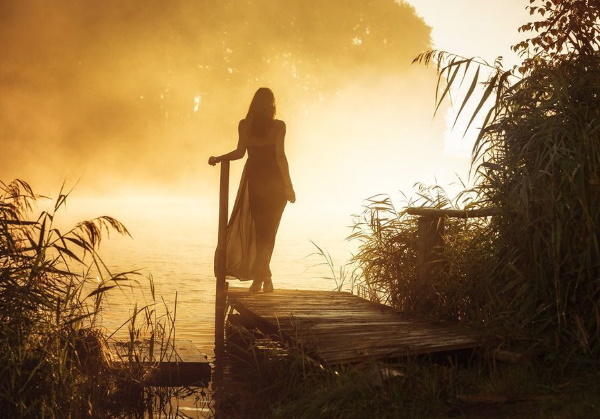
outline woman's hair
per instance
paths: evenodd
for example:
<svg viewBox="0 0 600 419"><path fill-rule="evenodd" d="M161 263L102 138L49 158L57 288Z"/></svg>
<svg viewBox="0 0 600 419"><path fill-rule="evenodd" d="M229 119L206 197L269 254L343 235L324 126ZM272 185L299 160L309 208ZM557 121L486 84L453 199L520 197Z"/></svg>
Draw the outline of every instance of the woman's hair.
<svg viewBox="0 0 600 419"><path fill-rule="evenodd" d="M267 135L272 125L275 116L276 110L275 100L273 92L269 88L261 87L256 92L251 102L246 118L247 120L251 121L251 129L252 133L258 136L263 136Z"/></svg>

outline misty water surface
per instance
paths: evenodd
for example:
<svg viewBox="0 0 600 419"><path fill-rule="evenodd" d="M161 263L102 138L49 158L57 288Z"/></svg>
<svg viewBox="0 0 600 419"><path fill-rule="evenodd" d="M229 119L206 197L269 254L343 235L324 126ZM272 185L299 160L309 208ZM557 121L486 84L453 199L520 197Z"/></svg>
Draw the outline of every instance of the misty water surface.
<svg viewBox="0 0 600 419"><path fill-rule="evenodd" d="M73 198L68 205L67 211L58 215L71 221L103 215L111 215L123 222L133 237L126 237L113 233L102 241L100 255L114 273L133 270L138 270L140 274L131 276L135 281L132 288L113 289L109 292L102 311L103 325L110 334L131 316L136 305L138 309L152 302L148 277L152 277L156 288L157 312L164 313L166 306L176 317L176 338L192 340L206 355L212 355L214 343L214 312L215 280L213 272L213 260L217 234L216 220L203 215L203 206L201 200L184 198L172 199L147 198L143 200L107 199L98 198L90 200ZM314 241L329 251L335 259L336 269L348 259L351 244L344 240L345 229L335 236L325 230L299 229L282 222L272 262L275 288L331 290L337 285L334 280L322 278L330 275L327 266L317 266L325 260L313 254L316 250L310 241ZM121 339L128 339L127 327L123 327L115 336ZM230 286L248 287L249 283L232 280ZM176 297L178 309L174 312Z"/></svg>

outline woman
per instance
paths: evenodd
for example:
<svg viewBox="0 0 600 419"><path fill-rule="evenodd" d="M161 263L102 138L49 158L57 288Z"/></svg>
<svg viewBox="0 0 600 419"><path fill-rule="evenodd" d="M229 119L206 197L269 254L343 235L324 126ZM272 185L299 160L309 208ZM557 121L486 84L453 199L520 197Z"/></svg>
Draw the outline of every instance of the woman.
<svg viewBox="0 0 600 419"><path fill-rule="evenodd" d="M227 276L253 281L249 289L252 292L273 292L273 287L270 268L270 261L281 216L287 202L295 202L295 194L290 177L288 164L284 149L286 126L283 121L275 119L276 107L273 92L267 88L259 88L252 99L246 118L240 121L238 128L239 138L237 148L232 152L219 156L209 158L209 164L214 165L224 160L236 160L244 157L247 149L248 155L232 214L227 227Z"/></svg>

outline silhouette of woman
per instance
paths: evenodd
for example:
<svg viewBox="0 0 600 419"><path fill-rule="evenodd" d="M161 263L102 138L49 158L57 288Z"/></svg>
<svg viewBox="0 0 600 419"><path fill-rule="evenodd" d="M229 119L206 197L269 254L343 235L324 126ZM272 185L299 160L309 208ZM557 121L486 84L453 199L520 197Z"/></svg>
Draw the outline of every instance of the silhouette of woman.
<svg viewBox="0 0 600 419"><path fill-rule="evenodd" d="M215 157L210 157L208 163L214 165L224 160L240 160L248 150L248 158L245 165L233 210L227 227L226 268L226 276L242 280L253 280L249 290L255 292L273 292L270 262L281 217L287 201L294 203L296 198L289 173L288 163L284 150L284 140L287 128L283 121L275 119L276 108L274 94L270 89L262 87L257 90L250 105L246 118L240 121L238 127L239 138L237 148L229 153Z"/></svg>

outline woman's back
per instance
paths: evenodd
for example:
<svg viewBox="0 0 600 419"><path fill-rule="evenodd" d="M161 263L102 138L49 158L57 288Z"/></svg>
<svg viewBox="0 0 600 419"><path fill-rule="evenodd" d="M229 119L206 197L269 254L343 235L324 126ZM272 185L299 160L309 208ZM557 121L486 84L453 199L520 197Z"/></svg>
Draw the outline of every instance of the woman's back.
<svg viewBox="0 0 600 419"><path fill-rule="evenodd" d="M278 138L284 131L285 124L280 120L272 120L267 122L268 125L259 130L253 127L253 120L245 119L240 122L240 130L245 133L246 141L246 145L249 147L271 146L269 145L275 146Z"/></svg>
<svg viewBox="0 0 600 419"><path fill-rule="evenodd" d="M256 198L263 199L269 202L285 200L285 185L283 177L277 161L276 146L275 140L269 137L263 138L257 137L253 137L253 141L247 147L248 157L247 166L247 173L251 197Z"/></svg>

